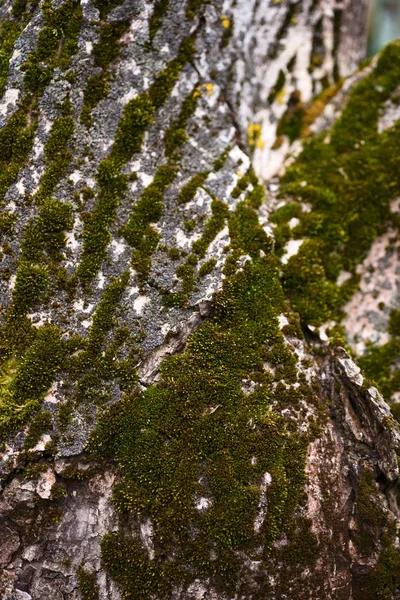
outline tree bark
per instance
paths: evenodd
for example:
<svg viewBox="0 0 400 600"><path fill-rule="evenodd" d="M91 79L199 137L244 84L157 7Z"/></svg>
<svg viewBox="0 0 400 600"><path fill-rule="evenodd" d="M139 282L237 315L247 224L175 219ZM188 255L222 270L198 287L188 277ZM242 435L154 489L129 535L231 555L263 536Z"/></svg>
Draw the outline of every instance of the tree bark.
<svg viewBox="0 0 400 600"><path fill-rule="evenodd" d="M0 596L6 600L116 599L364 599L400 597L397 491L400 430L379 390L359 370L357 359L385 393L385 400L396 399L396 285L381 307L385 284L367 268L386 252L385 266L394 281L397 260L383 240L394 237L397 188L396 121L400 57L396 43L361 69L366 43L367 1L138 1L27 2L21 0L0 6L0 136L1 254L0 505ZM385 380L368 348L376 340L380 360L393 365ZM375 327L382 333L371 341Z"/></svg>

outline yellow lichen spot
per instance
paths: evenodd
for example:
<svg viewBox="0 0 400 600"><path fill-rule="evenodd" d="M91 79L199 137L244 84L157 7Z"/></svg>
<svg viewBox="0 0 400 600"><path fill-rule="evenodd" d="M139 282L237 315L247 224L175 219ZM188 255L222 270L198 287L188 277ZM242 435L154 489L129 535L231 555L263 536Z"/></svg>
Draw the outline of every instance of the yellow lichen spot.
<svg viewBox="0 0 400 600"><path fill-rule="evenodd" d="M258 139L260 140L257 140L257 145L256 143L257 148L262 149L264 148L264 144L265 145L263 140L262 139Z"/></svg>
<svg viewBox="0 0 400 600"><path fill-rule="evenodd" d="M228 16L224 14L220 16L222 26L227 29L230 27L231 23L230 19L227 17Z"/></svg>
<svg viewBox="0 0 400 600"><path fill-rule="evenodd" d="M214 85L211 83L206 83L202 85L203 88L207 93L210 97L213 93Z"/></svg>
<svg viewBox="0 0 400 600"><path fill-rule="evenodd" d="M201 96L201 89L198 88L194 91L193 96L195 98Z"/></svg>
<svg viewBox="0 0 400 600"><path fill-rule="evenodd" d="M296 17L292 17L291 19L291 23L295 24L297 23L297 19Z"/></svg>
<svg viewBox="0 0 400 600"><path fill-rule="evenodd" d="M286 102L284 101L285 95L285 89L283 88L277 93L276 97L276 101L280 104L282 105Z"/></svg>
<svg viewBox="0 0 400 600"><path fill-rule="evenodd" d="M242 177L242 172L240 171L239 170L236 174L237 177L240 178Z"/></svg>
<svg viewBox="0 0 400 600"><path fill-rule="evenodd" d="M272 0L274 4L275 3L280 3L284 1L282 0Z"/></svg>
<svg viewBox="0 0 400 600"><path fill-rule="evenodd" d="M259 148L258 143L260 140L262 129L260 124L252 123L250 123L247 128L248 138L248 142L251 149L253 149L257 146Z"/></svg>

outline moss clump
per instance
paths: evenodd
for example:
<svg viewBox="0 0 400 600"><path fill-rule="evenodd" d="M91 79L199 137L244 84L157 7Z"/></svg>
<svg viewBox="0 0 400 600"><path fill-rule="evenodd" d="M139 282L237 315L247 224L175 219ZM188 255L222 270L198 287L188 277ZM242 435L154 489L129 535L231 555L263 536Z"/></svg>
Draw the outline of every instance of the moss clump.
<svg viewBox="0 0 400 600"><path fill-rule="evenodd" d="M0 160L0 202L3 202L5 193L9 187L15 180L21 167L23 166L32 148L35 129L38 121L34 118L29 124L28 117L29 112L35 109L35 101L29 98L25 98L21 103L21 105L17 110L10 118L5 126L0 131L0 146L2 149Z"/></svg>
<svg viewBox="0 0 400 600"><path fill-rule="evenodd" d="M22 245L22 257L24 261L41 262L45 259L42 251L46 251L49 257L53 260L59 260L61 257L61 251L65 246L65 231L71 228L73 223L72 218L72 206L64 203L57 199L52 198L44 201L39 212L36 222L30 221L24 231L24 237Z"/></svg>
<svg viewBox="0 0 400 600"><path fill-rule="evenodd" d="M16 215L12 213L7 212L3 212L0 216L0 236L4 236L12 234L13 229L17 219Z"/></svg>
<svg viewBox="0 0 400 600"><path fill-rule="evenodd" d="M101 27L100 34L100 38L97 44L95 45L93 50L94 54L94 65L101 68L107 68L111 63L114 60L118 57L120 48L119 41L122 35L126 32L130 25L130 20L122 21L110 23L112 24L106 23Z"/></svg>
<svg viewBox="0 0 400 600"><path fill-rule="evenodd" d="M228 217L229 211L228 205L216 198L213 198L211 205L212 216L205 224L201 237L192 244L192 252L201 258L204 258L207 248L214 239L218 232L222 230Z"/></svg>
<svg viewBox="0 0 400 600"><path fill-rule="evenodd" d="M286 81L286 77L284 71L280 70L278 75L277 80L268 97L268 101L271 105L272 104L278 95L283 89Z"/></svg>
<svg viewBox="0 0 400 600"><path fill-rule="evenodd" d="M106 348L112 330L115 324L115 317L123 294L129 279L129 272L125 272L118 278L111 281L104 291L98 306L97 310L93 316L93 321L89 333L88 339L82 346L82 351L69 359L67 368L72 378L77 381L75 396L76 400L81 403L91 401L96 405L108 399L108 390L105 382L111 380L118 381L127 377L123 367L128 365L122 361L116 361L118 353L124 341L124 337L115 339L115 347L111 344ZM136 381L136 371L133 367L135 363L131 359L128 363L131 370L128 379L128 383L134 385Z"/></svg>
<svg viewBox="0 0 400 600"><path fill-rule="evenodd" d="M203 278L211 273L214 269L217 263L216 259L210 258L212 259L210 259L203 263L199 269L199 273L198 273L200 278Z"/></svg>
<svg viewBox="0 0 400 600"><path fill-rule="evenodd" d="M72 421L73 417L73 404L70 399L60 405L58 409L58 427L60 432L63 433Z"/></svg>
<svg viewBox="0 0 400 600"><path fill-rule="evenodd" d="M390 534L384 534L381 538L383 549L380 555L378 563L373 572L369 577L367 582L366 589L361 591L361 595L354 595L354 600L389 600L394 597L400 592L400 554L397 548L395 548L392 541L394 532L390 531Z"/></svg>
<svg viewBox="0 0 400 600"><path fill-rule="evenodd" d="M154 6L153 12L150 19L149 28L149 37L151 42L152 42L157 32L161 26L163 18L164 18L168 10L169 4L169 0L157 0Z"/></svg>
<svg viewBox="0 0 400 600"><path fill-rule="evenodd" d="M258 216L256 211L244 201L238 203L236 210L229 220L229 229L232 242L231 243L233 249L239 251L243 254L247 254L254 258L258 257L261 249L264 253L269 253L272 249L272 239L264 230L258 221Z"/></svg>
<svg viewBox="0 0 400 600"><path fill-rule="evenodd" d="M66 355L66 348L60 337L60 331L55 325L47 324L37 329L35 339L19 362L8 388L9 392L0 404L0 436L2 440L6 439L10 432L25 422L40 405L41 400L49 388L60 366ZM43 417L38 417L39 430L44 421L47 428L48 418L45 412Z"/></svg>
<svg viewBox="0 0 400 600"><path fill-rule="evenodd" d="M187 7L186 13L186 17L191 20L194 19L198 15L201 10L201 8L209 2L209 0L189 0Z"/></svg>
<svg viewBox="0 0 400 600"><path fill-rule="evenodd" d="M49 284L49 274L47 269L44 265L39 265L26 261L22 261L19 265L16 276L16 280L15 287L13 291L13 310L14 314L25 314L38 303Z"/></svg>
<svg viewBox="0 0 400 600"><path fill-rule="evenodd" d="M160 219L162 211L162 201L163 195L168 186L173 182L177 174L177 168L168 164L160 167L156 173L152 182L144 191L141 197L134 207L130 218L128 222L121 231L127 242L134 248L132 259L132 265L137 271L139 276L143 278L148 275L151 267L150 257L156 249L159 239L159 233L149 224L156 222Z"/></svg>
<svg viewBox="0 0 400 600"><path fill-rule="evenodd" d="M192 116L195 110L200 93L196 86L189 95L184 99L179 116L176 120L166 132L164 140L165 142L165 156L171 160L175 160L179 158L178 149L188 141L188 137L185 130L188 119Z"/></svg>
<svg viewBox="0 0 400 600"><path fill-rule="evenodd" d="M99 588L96 579L96 574L85 570L83 564L81 564L78 569L77 574L79 590L82 598L82 600L98 600L99 596Z"/></svg>
<svg viewBox="0 0 400 600"><path fill-rule="evenodd" d="M182 42L178 52L177 58L171 61L167 66L155 79L148 91L149 97L155 109L160 108L165 102L171 93L174 86L182 69L187 62L191 60L194 53L194 40L191 38L187 38Z"/></svg>
<svg viewBox="0 0 400 600"><path fill-rule="evenodd" d="M24 449L27 450L33 448L40 440L43 434L50 430L53 424L52 419L51 413L48 411L40 411L35 417L30 424L29 429L24 445Z"/></svg>
<svg viewBox="0 0 400 600"><path fill-rule="evenodd" d="M67 491L65 487L62 483L56 482L52 485L50 498L51 500L56 501L64 499L67 495Z"/></svg>
<svg viewBox="0 0 400 600"><path fill-rule="evenodd" d="M84 102L80 117L80 121L88 127L92 124L92 119L91 114L93 110L101 100L107 96L109 89L109 77L108 73L101 72L93 75L88 79L84 94Z"/></svg>
<svg viewBox="0 0 400 600"><path fill-rule="evenodd" d="M72 153L68 146L68 142L70 141L75 129L75 123L73 117L69 116L62 116L53 123L48 140L45 145L44 150L46 170L41 179L39 188L35 195L35 200L38 204L51 194L64 174L72 158Z"/></svg>
<svg viewBox="0 0 400 600"><path fill-rule="evenodd" d="M392 336L400 337L400 310L394 309L392 309L390 313L388 331Z"/></svg>
<svg viewBox="0 0 400 600"><path fill-rule="evenodd" d="M376 485L374 472L366 470L361 473L360 479L359 494L357 505L357 513L360 529L357 536L356 542L360 550L364 554L370 554L379 539L379 532L385 523L385 516L380 506L380 502Z"/></svg>
<svg viewBox="0 0 400 600"><path fill-rule="evenodd" d="M204 184L209 174L209 171L196 173L186 185L181 188L178 195L177 204L185 204L189 202L193 199L196 194L197 190Z"/></svg>
<svg viewBox="0 0 400 600"><path fill-rule="evenodd" d="M246 568L240 558L240 551L253 552L257 560L267 560L274 540L284 531L290 538L296 526L295 510L304 484L304 461L306 440L286 430L285 420L272 411L269 406L274 397L273 388L266 384L247 396L241 391L242 379L261 372L270 348L281 339L276 316L283 310L284 299L278 280L278 261L272 255L248 265L233 280L225 280L223 291L215 298L214 313L191 338L184 354L167 360L162 367L162 381L139 396L127 397L106 412L91 440L90 448L116 458L124 475L114 491L114 501L120 511L150 517L154 530L154 560L149 560L147 551L136 538L127 538L120 532L108 534L102 542L102 561L121 587L125 598L144 599L156 594L168 597L176 585L186 586L199 577L209 577L220 592L234 589ZM258 532L253 531L260 496L259 481L266 471L271 473L274 484L268 494L268 516ZM195 509L199 497L210 499L206 510Z"/></svg>

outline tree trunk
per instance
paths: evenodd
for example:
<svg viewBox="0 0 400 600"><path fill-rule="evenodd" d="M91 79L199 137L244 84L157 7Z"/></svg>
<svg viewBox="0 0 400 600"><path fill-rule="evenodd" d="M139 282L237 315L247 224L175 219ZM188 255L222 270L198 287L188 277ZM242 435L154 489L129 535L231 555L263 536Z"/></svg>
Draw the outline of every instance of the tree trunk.
<svg viewBox="0 0 400 600"><path fill-rule="evenodd" d="M365 54L367 0L270 0L82 1L17 0L0 6L0 158L1 232L0 527L0 596L6 600L230 599L371 599L400 597L397 499L399 427L372 379L388 400L396 400L400 303L395 282L397 259L398 135L400 48L395 42L370 63L357 70ZM386 268L385 282L372 270Z"/></svg>

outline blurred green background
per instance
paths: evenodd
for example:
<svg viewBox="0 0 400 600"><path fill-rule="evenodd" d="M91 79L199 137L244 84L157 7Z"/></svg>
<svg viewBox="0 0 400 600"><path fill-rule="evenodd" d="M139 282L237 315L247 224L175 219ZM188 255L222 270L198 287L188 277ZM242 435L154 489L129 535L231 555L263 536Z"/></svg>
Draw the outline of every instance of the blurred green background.
<svg viewBox="0 0 400 600"><path fill-rule="evenodd" d="M371 0L370 18L369 27L369 35L368 54L373 55L389 42L394 39L400 36L400 0Z"/></svg>

